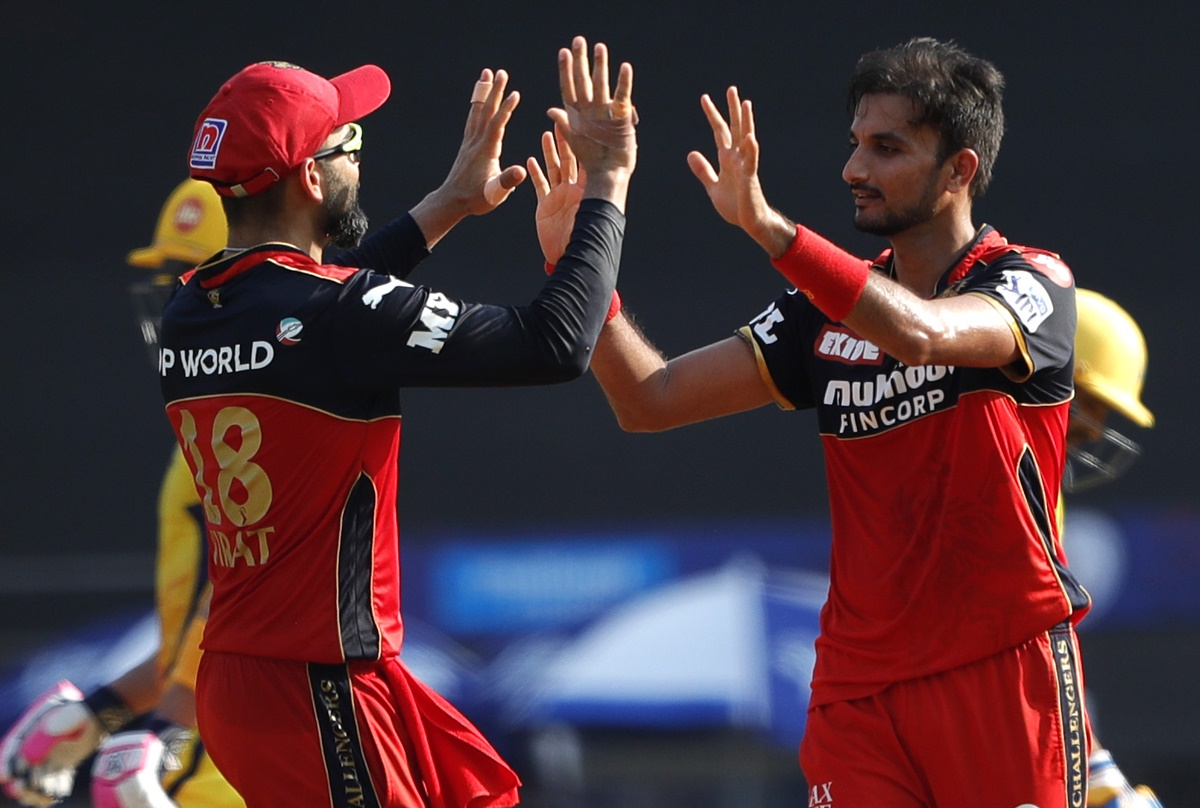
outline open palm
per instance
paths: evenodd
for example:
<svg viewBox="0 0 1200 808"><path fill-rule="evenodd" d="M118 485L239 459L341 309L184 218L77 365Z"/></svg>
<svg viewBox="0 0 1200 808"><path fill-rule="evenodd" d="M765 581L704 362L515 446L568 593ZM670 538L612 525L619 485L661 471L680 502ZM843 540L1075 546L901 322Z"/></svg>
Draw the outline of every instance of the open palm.
<svg viewBox="0 0 1200 808"><path fill-rule="evenodd" d="M555 265L564 253L570 241L575 219L584 191L586 177L561 130L556 127L555 133L545 132L542 136L543 155L546 166L544 173L536 158L528 158L527 167L538 198L535 220L539 242L548 265Z"/></svg>

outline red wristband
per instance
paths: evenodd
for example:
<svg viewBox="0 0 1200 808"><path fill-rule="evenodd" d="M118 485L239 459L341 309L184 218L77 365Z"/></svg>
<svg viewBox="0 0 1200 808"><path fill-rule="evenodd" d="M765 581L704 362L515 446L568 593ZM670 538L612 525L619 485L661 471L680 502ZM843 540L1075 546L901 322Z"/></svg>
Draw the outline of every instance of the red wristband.
<svg viewBox="0 0 1200 808"><path fill-rule="evenodd" d="M771 264L812 301L814 305L833 321L841 322L855 306L867 282L870 272L870 263L848 253L814 232L797 225L797 234L786 252Z"/></svg>
<svg viewBox="0 0 1200 808"><path fill-rule="evenodd" d="M622 306L622 302L617 290L614 289L609 308L605 319L605 323L611 321L621 310ZM553 273L556 266L546 261L544 266L545 270L548 275Z"/></svg>
<svg viewBox="0 0 1200 808"><path fill-rule="evenodd" d="M609 308L605 318L605 323L610 322L621 311L622 305L621 299L616 289L614 290Z"/></svg>

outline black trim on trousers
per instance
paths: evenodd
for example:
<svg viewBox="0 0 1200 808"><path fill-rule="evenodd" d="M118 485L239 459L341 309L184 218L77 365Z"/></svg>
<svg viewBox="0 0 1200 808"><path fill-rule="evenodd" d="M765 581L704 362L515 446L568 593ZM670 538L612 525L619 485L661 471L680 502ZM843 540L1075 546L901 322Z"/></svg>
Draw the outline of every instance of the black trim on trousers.
<svg viewBox="0 0 1200 808"><path fill-rule="evenodd" d="M322 753L328 778L332 808L380 808L381 804L374 789L366 763L356 717L348 671L345 665L329 665L309 663L307 669L321 741Z"/></svg>

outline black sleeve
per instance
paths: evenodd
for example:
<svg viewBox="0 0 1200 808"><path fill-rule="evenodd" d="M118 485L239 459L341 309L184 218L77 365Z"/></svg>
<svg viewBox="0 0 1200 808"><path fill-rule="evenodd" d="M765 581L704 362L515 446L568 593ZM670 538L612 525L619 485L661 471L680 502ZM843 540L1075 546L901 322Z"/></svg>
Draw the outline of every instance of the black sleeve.
<svg viewBox="0 0 1200 808"><path fill-rule="evenodd" d="M405 213L382 228L366 237L360 246L348 250L328 251L323 259L324 263L350 267L369 267L378 272L405 279L419 263L429 256L425 236L409 213Z"/></svg>
<svg viewBox="0 0 1200 808"><path fill-rule="evenodd" d="M624 216L612 203L586 198L580 206L570 244L555 270L533 301L526 306L501 306L461 302L427 287L416 286L369 271L360 272L341 292L337 315L338 352L345 360L339 363L349 382L363 385L398 384L405 386L506 386L547 384L575 379L586 371L615 287L624 229Z"/></svg>
<svg viewBox="0 0 1200 808"><path fill-rule="evenodd" d="M815 406L811 375L812 340L805 336L813 331L813 323L825 318L806 297L795 289L791 289L776 300L739 332L752 344L760 369L773 384L776 403L784 408L807 409Z"/></svg>
<svg viewBox="0 0 1200 808"><path fill-rule="evenodd" d="M1018 330L1015 334L1022 355L1018 368L1010 368L1006 373L1019 382L1036 374L1072 367L1076 325L1075 292L1071 271L1056 255L1028 249L1023 253L1005 255L978 272L972 272L960 293L974 292L987 296L1009 312Z"/></svg>

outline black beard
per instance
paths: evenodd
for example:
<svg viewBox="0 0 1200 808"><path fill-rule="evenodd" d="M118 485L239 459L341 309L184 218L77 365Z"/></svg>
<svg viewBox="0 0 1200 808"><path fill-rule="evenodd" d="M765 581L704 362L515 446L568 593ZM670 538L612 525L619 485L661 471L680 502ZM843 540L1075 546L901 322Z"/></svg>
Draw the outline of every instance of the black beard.
<svg viewBox="0 0 1200 808"><path fill-rule="evenodd" d="M883 237L891 237L931 220L936 212L936 193L934 187L935 177L931 176L930 180L925 189L923 198L906 209L889 213L881 220L862 222L855 218L854 225L859 231Z"/></svg>
<svg viewBox="0 0 1200 808"><path fill-rule="evenodd" d="M332 245L344 249L351 249L359 246L368 229L369 221L367 216L356 203L351 209L343 211L339 214L331 216L327 225L327 234L332 237Z"/></svg>
<svg viewBox="0 0 1200 808"><path fill-rule="evenodd" d="M331 244L341 249L351 249L359 246L368 229L369 219L358 203L358 186L351 186L337 178L330 181L324 207L326 218L325 233L332 238Z"/></svg>
<svg viewBox="0 0 1200 808"><path fill-rule="evenodd" d="M859 231L883 237L889 237L903 232L930 219L932 214L925 208L912 208L907 210L889 214L881 221L860 222L856 219L853 224Z"/></svg>

